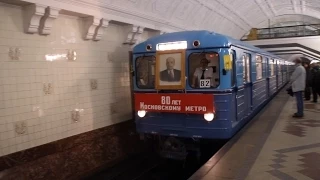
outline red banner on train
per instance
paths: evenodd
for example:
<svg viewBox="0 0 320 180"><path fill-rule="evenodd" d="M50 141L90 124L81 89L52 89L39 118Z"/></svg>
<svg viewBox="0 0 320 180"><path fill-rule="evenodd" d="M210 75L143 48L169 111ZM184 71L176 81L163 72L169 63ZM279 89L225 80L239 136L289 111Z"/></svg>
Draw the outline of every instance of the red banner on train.
<svg viewBox="0 0 320 180"><path fill-rule="evenodd" d="M141 110L151 111L156 112L163 112L182 113L199 114L210 113L214 113L215 111L213 103L213 95L207 94L156 94L148 93L150 94L139 93L135 93L135 107L136 111Z"/></svg>

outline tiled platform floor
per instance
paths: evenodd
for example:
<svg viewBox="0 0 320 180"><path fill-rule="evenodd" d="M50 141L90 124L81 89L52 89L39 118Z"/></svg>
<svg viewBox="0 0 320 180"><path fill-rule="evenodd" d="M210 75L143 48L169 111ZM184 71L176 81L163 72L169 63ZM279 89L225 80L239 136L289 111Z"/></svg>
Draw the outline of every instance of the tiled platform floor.
<svg viewBox="0 0 320 180"><path fill-rule="evenodd" d="M295 119L291 117L296 110L295 98L289 96L282 90L258 116L255 120L251 123L240 133L241 135L225 154L221 157L214 166L214 157L196 173L189 179L216 180L228 180L232 179L251 180L320 180L320 103L317 104L305 101L305 117L301 119Z"/></svg>

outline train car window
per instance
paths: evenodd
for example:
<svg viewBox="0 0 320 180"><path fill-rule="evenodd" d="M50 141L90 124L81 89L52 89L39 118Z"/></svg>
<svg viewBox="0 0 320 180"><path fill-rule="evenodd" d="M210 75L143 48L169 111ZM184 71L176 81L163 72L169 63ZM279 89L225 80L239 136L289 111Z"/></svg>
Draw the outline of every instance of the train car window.
<svg viewBox="0 0 320 180"><path fill-rule="evenodd" d="M246 53L243 56L243 82L246 83L251 81L250 76L250 55Z"/></svg>
<svg viewBox="0 0 320 180"><path fill-rule="evenodd" d="M141 56L136 59L136 64L135 62L136 70L136 81L138 88L145 89L154 89L155 85L155 57L153 56Z"/></svg>
<svg viewBox="0 0 320 180"><path fill-rule="evenodd" d="M267 67L268 58L264 58L263 61L262 65L263 63L262 68L263 66L263 78L266 78L267 76L267 72L268 70L267 69L268 65Z"/></svg>
<svg viewBox="0 0 320 180"><path fill-rule="evenodd" d="M274 75L275 69L274 64L275 60L274 59L270 59L269 64L270 70L269 68L270 74L270 76L274 76L275 74Z"/></svg>
<svg viewBox="0 0 320 180"><path fill-rule="evenodd" d="M285 72L289 73L287 72L289 72L289 67L288 69L289 65L286 61L285 63Z"/></svg>
<svg viewBox="0 0 320 180"><path fill-rule="evenodd" d="M189 83L192 88L215 88L219 86L220 82L219 54L215 52L207 52L205 53L193 53L189 56L188 60L189 68L188 79Z"/></svg>
<svg viewBox="0 0 320 180"><path fill-rule="evenodd" d="M263 69L262 56L256 56L256 80L259 80L263 78Z"/></svg>
<svg viewBox="0 0 320 180"><path fill-rule="evenodd" d="M278 60L277 63L278 61L277 65L278 63L278 74L281 74L282 72L281 67L282 69L282 61Z"/></svg>

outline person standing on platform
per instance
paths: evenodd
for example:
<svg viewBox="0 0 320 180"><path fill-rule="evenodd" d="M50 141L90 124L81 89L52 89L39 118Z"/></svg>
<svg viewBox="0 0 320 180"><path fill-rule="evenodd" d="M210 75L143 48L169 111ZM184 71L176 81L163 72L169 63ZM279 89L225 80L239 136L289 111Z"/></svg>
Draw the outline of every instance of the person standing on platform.
<svg viewBox="0 0 320 180"><path fill-rule="evenodd" d="M296 98L297 109L297 113L294 114L293 117L298 118L303 117L304 115L304 110L303 93L306 87L306 71L304 67L302 66L300 57L294 60L296 67L290 79L290 83L292 87L292 90Z"/></svg>
<svg viewBox="0 0 320 180"><path fill-rule="evenodd" d="M320 95L320 69L318 64L314 64L312 69L311 72L310 77L310 81L309 83L312 89L313 98L313 102L316 103L317 103L318 95Z"/></svg>
<svg viewBox="0 0 320 180"><path fill-rule="evenodd" d="M305 67L306 73L306 86L305 90L304 95L305 100L308 101L311 99L311 86L309 82L310 82L310 66L308 62L306 62L302 65Z"/></svg>

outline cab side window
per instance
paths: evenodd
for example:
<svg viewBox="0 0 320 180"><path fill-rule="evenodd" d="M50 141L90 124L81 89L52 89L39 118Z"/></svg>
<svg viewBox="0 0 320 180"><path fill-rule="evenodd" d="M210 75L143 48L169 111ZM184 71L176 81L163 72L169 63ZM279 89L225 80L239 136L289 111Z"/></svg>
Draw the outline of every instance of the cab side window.
<svg viewBox="0 0 320 180"><path fill-rule="evenodd" d="M192 88L215 88L219 86L220 82L220 75L219 71L220 67L219 58L219 54L216 52L209 52L205 53L193 53L189 56L188 61L189 66L188 69L189 73L188 74L188 79L189 83Z"/></svg>
<svg viewBox="0 0 320 180"><path fill-rule="evenodd" d="M136 69L136 84L138 88L143 89L154 89L155 85L155 57L153 56L141 56L136 59L136 65L135 63Z"/></svg>

